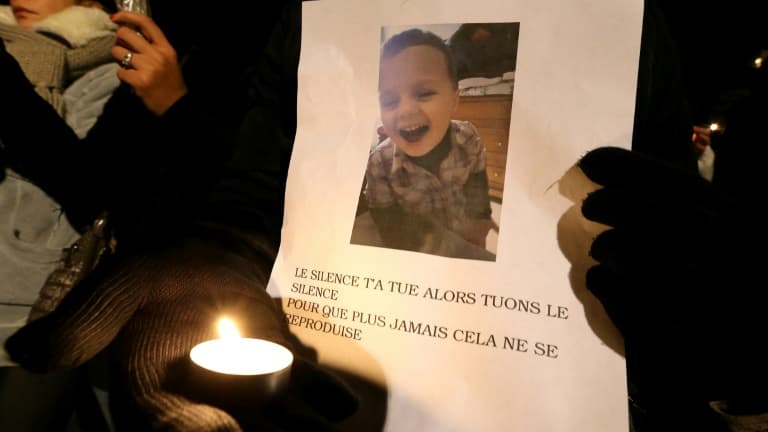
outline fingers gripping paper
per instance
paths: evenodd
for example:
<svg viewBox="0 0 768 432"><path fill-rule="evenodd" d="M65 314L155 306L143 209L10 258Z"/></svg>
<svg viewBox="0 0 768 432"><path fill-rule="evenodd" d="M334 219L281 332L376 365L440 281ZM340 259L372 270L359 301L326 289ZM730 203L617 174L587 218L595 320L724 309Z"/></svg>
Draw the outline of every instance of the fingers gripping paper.
<svg viewBox="0 0 768 432"><path fill-rule="evenodd" d="M321 361L379 390L346 425L348 430L427 431L627 431L625 366L603 310L581 287L563 252L574 244L561 229L560 218L572 204L553 186L587 149L603 146L630 146L642 12L642 1L460 0L331 0L305 3L299 83L298 128L288 180L282 247L268 289L281 299L286 319L302 343L317 350ZM360 392L364 399L376 392Z"/></svg>

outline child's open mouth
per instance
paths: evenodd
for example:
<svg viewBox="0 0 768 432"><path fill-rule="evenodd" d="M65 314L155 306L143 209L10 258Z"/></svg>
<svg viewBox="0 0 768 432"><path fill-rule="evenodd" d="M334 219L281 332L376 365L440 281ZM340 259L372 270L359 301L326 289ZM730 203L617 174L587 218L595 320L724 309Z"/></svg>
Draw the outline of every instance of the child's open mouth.
<svg viewBox="0 0 768 432"><path fill-rule="evenodd" d="M418 126L410 127L398 130L400 134L407 142L413 143L419 141L427 133L429 129L429 125L422 125Z"/></svg>

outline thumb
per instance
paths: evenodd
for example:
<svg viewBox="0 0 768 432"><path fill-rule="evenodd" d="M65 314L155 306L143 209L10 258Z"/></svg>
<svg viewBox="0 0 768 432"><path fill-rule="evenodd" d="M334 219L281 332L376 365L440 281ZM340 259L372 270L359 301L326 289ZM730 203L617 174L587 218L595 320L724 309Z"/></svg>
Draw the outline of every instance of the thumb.
<svg viewBox="0 0 768 432"><path fill-rule="evenodd" d="M29 323L12 335L6 342L5 347L11 359L27 369L36 372L75 367L89 360L109 344L143 301L142 267L149 265L145 257L131 257L121 260L117 257L105 257L104 261L67 294L56 310L44 317Z"/></svg>

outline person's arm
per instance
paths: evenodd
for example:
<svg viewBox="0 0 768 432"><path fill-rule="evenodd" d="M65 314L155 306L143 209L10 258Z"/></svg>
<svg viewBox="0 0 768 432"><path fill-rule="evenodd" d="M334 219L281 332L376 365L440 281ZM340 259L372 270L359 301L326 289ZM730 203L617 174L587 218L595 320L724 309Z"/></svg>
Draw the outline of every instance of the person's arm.
<svg viewBox="0 0 768 432"><path fill-rule="evenodd" d="M383 242L386 247L395 249L416 251L420 249L424 242L425 235L431 231L431 224L424 218L414 214L407 214L399 205L395 204L387 207L377 208L370 208L371 215L374 221Z"/></svg>
<svg viewBox="0 0 768 432"><path fill-rule="evenodd" d="M484 169L483 171L475 172L470 175L464 187L464 191L467 201L467 217L474 219L485 219L491 216L490 198L488 193L489 189L487 175L487 173Z"/></svg>
<svg viewBox="0 0 768 432"><path fill-rule="evenodd" d="M85 138L81 140L47 102L37 95L14 58L3 49L0 52L0 65L4 78L0 83L0 93L4 94L0 108L0 137L9 166L40 187L61 205L67 217L76 228L81 229L94 220L102 210L110 208L119 203L136 204L136 199L145 196L159 175L167 168L162 165L174 151L171 145L163 145L164 136L161 120L149 112L128 86L120 86L105 105L103 113Z"/></svg>
<svg viewBox="0 0 768 432"><path fill-rule="evenodd" d="M758 308L765 303L766 291L758 282L764 256L761 250L767 236L758 212L750 207L755 200L724 192L698 175L690 142L690 122L687 118L677 55L661 15L648 1L644 23L632 152L609 147L590 151L579 162L579 167L593 183L602 186L581 202L581 213L586 219L611 227L594 238L589 251L590 260L598 262L587 271L585 285L599 300L624 337L630 393L638 430L709 430L718 422L709 403L714 400L743 400L761 394L768 380L765 365L747 351L710 349L711 340L727 340L731 346L746 346L765 335ZM686 356L666 355L674 350Z"/></svg>
<svg viewBox="0 0 768 432"><path fill-rule="evenodd" d="M0 68L3 78L0 82L0 92L3 96L0 102L0 135L6 160L9 166L41 187L58 202L72 211L68 213L74 226L81 228L94 219L102 203L100 195L102 183L90 181L100 177L99 172L105 166L98 163L99 154L86 143L82 146L76 135L48 103L39 97L14 58L0 45Z"/></svg>
<svg viewBox="0 0 768 432"><path fill-rule="evenodd" d="M399 204L390 183L389 174L390 164L386 162L384 152L391 152L391 147L378 147L370 156L366 174L365 196L371 216L378 230L384 245L389 248L405 250L419 250L423 243L427 233L431 231L432 224L424 218L405 211Z"/></svg>
<svg viewBox="0 0 768 432"><path fill-rule="evenodd" d="M469 125L472 134L470 138L472 145L468 147L473 154L472 163L469 168L470 173L463 189L466 200L466 214L469 219L490 219L491 213L485 148L480 140L480 136L474 126Z"/></svg>
<svg viewBox="0 0 768 432"><path fill-rule="evenodd" d="M491 212L490 201L488 193L487 173L483 170L482 172L476 172L471 174L464 189L467 201L466 214L466 218L458 230L458 234L466 240L482 248L486 248L486 239L488 234L491 229L497 228L495 223L491 218Z"/></svg>
<svg viewBox="0 0 768 432"><path fill-rule="evenodd" d="M5 346L11 357L28 369L46 370L80 365L110 344L114 357L109 371L115 385L111 390L113 417L119 430L181 430L218 431L261 430L288 431L298 430L333 431L334 423L353 413L358 403L343 383L310 360L302 358L300 349L291 343L286 321L266 291L279 240L279 228L273 218L282 214L282 184L291 142L269 140L290 133L291 116L253 117L262 111L254 107L241 122L239 144L233 147L242 157L230 162L201 194L197 210L178 221L171 231L141 242L119 242L116 254L108 256L75 288L50 315L28 324L11 337ZM293 349L296 355L286 391L266 404L218 409L220 395L202 394L193 387L197 382L188 379L189 351L195 344L214 337L212 326L222 314L235 318L243 335L273 340ZM289 3L275 19L274 49L286 57L298 59L298 26L300 22L298 3ZM296 62L286 60L284 76L278 77L280 87L295 87ZM253 125L268 138L253 142L249 130ZM260 154L263 148L275 154L264 161L251 158ZM267 65L255 69L253 76L274 72ZM286 112L290 106L296 98L284 100ZM254 388L253 401L264 397ZM176 104L165 115L183 106ZM247 215L261 215L251 222Z"/></svg>
<svg viewBox="0 0 768 432"><path fill-rule="evenodd" d="M485 249L486 238L490 230L496 227L496 224L492 221L488 181L487 177L485 149L475 128L471 126L472 135L470 139L472 144L469 148L473 154L472 163L469 168L470 174L464 186L463 191L466 200L465 213L466 218L458 230L458 234L468 241Z"/></svg>
<svg viewBox="0 0 768 432"><path fill-rule="evenodd" d="M239 136L246 118L263 116L266 122L283 115L285 109L262 116L267 109L257 86L263 81L266 42L266 38L256 42L253 50L228 63L223 54L209 54L215 47L192 52L185 67L185 77L191 81L192 91L177 99L158 116L150 111L135 90L126 85L121 86L107 103L102 114L85 139L80 140L44 101L35 94L13 59L6 54L2 67L10 72L2 84L4 97L0 122L0 135L14 168L37 184L60 203L73 225L83 228L104 209L135 215L134 222L140 225L165 225L197 204L200 192L212 188L224 168L224 162L232 157L236 146L249 146ZM286 172L292 135L289 131L290 137L280 136L277 176ZM146 33L160 31L155 25L144 23L152 29ZM141 214L141 208L153 209L152 214Z"/></svg>
<svg viewBox="0 0 768 432"><path fill-rule="evenodd" d="M690 144L690 131L693 123L686 98L686 89L676 44L670 33L664 14L654 1L646 1L642 32L642 40L640 53L632 145L633 150L668 161L693 173L697 172L696 155Z"/></svg>
<svg viewBox="0 0 768 432"><path fill-rule="evenodd" d="M424 218L408 213L398 204L383 172L374 165L369 164L366 174L366 184L365 195L368 202L369 211L383 243L386 247L404 250L418 250L423 242L425 234L429 231L430 224Z"/></svg>
<svg viewBox="0 0 768 432"><path fill-rule="evenodd" d="M159 117L157 145L145 150L155 157L152 166L156 171L147 187L155 201L149 203L157 214L147 224L174 229L183 221L233 225L267 232L278 238L282 223L283 193L295 130L296 73L300 35L300 13L286 13L295 7L275 6L272 11L275 19L247 17L262 24L256 29L241 24L242 17L224 23L212 24L210 30L218 33L212 38L201 37L197 28L188 29L195 33L180 60L189 91L173 102ZM167 55L170 49L162 40L153 22L141 16L118 14L113 20L145 28L150 42ZM138 72L143 69L141 52L147 47L138 46L134 32L119 31L118 37L124 36L124 44L139 51L133 58ZM158 111L154 102L142 97L143 91L136 87L136 93L150 110ZM123 77L129 84L135 78L123 71ZM117 57L123 55L119 45L112 53ZM168 88L168 83L159 82L159 87Z"/></svg>

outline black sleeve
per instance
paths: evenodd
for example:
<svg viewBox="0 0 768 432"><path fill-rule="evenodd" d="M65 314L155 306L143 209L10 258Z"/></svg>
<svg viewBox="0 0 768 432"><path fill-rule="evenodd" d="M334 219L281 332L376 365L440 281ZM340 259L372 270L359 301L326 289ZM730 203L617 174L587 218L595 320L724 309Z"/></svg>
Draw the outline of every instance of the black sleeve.
<svg viewBox="0 0 768 432"><path fill-rule="evenodd" d="M691 172L697 172L696 157L690 141L693 123L687 102L679 55L676 45L669 31L663 14L653 0L647 0L645 4L645 11L643 22L632 146L633 150L661 158Z"/></svg>
<svg viewBox="0 0 768 432"><path fill-rule="evenodd" d="M47 102L37 95L25 77L14 74L12 80L3 80L3 101L0 108L0 135L11 167L43 189L60 204L72 225L79 229L91 222L104 209L122 212L128 208L152 207L152 203L162 203L167 188L179 180L181 174L186 174L202 160L206 147L217 142L213 138L216 123L204 118L205 114L189 97L184 97L161 118L155 117L145 109L127 86L120 86L107 103L101 116L85 138L81 140ZM216 159L216 152L212 151L208 153L209 162ZM11 69L19 66L13 62Z"/></svg>
<svg viewBox="0 0 768 432"><path fill-rule="evenodd" d="M301 6L300 1L293 0L284 2L279 15L267 29L270 33L254 63L245 69L245 93L248 97L247 106L234 129L235 135L219 137L233 143L227 158L216 178L204 188L189 191L195 198L193 211L201 221L212 221L267 235L275 242L279 241L283 218L285 188L296 128L297 71L299 59L301 32Z"/></svg>
<svg viewBox="0 0 768 432"><path fill-rule="evenodd" d="M91 205L98 207L97 191L98 185L90 188L91 170L90 166L97 156L86 146L81 145L76 135L48 103L38 96L32 85L27 79L15 59L3 49L0 53L0 70L3 78L0 82L0 92L3 96L0 102L0 139L3 144L8 164L15 170L41 187L58 202L73 210L73 215L97 215ZM81 228L87 221L79 221L80 217L75 217L74 225Z"/></svg>

